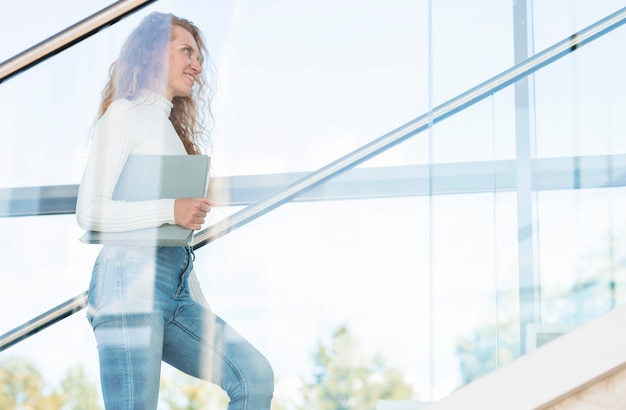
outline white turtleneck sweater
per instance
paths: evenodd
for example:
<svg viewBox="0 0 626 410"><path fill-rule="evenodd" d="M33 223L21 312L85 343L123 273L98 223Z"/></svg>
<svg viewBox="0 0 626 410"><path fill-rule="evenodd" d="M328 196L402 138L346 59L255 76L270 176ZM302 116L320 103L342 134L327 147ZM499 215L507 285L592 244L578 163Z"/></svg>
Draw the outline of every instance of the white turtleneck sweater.
<svg viewBox="0 0 626 410"><path fill-rule="evenodd" d="M186 151L169 118L173 104L163 96L150 92L146 92L135 101L119 100L112 103L104 114L97 122L89 156L78 193L76 215L79 226L84 229L105 232L118 232L158 226L165 224L174 224L174 199L164 199L136 202L113 201L112 194L129 154L178 155L185 155Z"/></svg>

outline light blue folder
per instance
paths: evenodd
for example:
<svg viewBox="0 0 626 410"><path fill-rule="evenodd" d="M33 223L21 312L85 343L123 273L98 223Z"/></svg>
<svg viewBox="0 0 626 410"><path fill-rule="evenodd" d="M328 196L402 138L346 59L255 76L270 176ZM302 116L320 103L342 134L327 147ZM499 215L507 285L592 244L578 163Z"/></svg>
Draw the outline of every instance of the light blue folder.
<svg viewBox="0 0 626 410"><path fill-rule="evenodd" d="M112 196L113 200L130 202L169 198L176 199L180 198L205 197L208 190L210 157L203 155L131 155L128 159L119 178ZM179 226L166 224L159 227L120 232L108 232L88 231L80 239L83 243L151 246L191 246L193 242L193 231Z"/></svg>

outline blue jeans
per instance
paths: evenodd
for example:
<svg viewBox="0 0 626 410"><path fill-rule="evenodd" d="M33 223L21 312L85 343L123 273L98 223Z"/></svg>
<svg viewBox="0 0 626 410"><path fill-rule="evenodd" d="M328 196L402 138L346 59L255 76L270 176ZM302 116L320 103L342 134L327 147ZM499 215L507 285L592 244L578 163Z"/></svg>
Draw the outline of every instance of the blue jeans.
<svg viewBox="0 0 626 410"><path fill-rule="evenodd" d="M272 368L264 356L219 317L212 312L204 300L193 271L193 254L190 249L179 247L142 247L105 245L99 255L95 264L88 294L88 318L94 330L98 346L102 390L107 410L152 410L157 408L161 365L162 360L188 374L219 385L225 390L230 399L228 410L269 410L273 393L274 379Z"/></svg>

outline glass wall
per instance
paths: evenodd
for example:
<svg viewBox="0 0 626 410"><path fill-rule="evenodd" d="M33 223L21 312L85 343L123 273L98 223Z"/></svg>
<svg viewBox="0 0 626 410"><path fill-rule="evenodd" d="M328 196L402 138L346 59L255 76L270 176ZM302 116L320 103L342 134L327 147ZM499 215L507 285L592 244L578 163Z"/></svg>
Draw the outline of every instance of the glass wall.
<svg viewBox="0 0 626 410"><path fill-rule="evenodd" d="M197 250L196 271L211 307L268 356L277 376L275 409L321 408L325 399L331 408L375 409L381 399L434 401L536 347L527 337L541 325L577 327L623 303L626 282L623 251L625 146L626 83L621 79L626 60L617 50L626 38L624 26L531 75L525 88L509 86L379 155L332 181ZM203 29L211 55L214 88L211 156L221 206L214 210L207 227L243 209L229 201L248 185L266 193L280 177L287 181L318 169L513 66L524 43L518 31L522 17L511 1L482 0L339 2L240 1L228 3L161 0L0 85L0 215L0 334L86 290L98 246L79 243L81 233L70 210L48 215L20 211L19 201L52 203L42 187L77 187L86 158L90 133L108 69L128 33L151 10L168 11L191 19ZM32 360L52 389L64 390L61 381L80 365L93 385L98 383L96 342L82 311L0 354L0 370L10 368L10 360ZM541 51L622 7L619 1L564 1L525 3L527 55ZM206 388L166 367L162 401L189 400L180 385ZM205 408L223 408L223 394L210 389ZM17 24L13 29L22 50L33 43ZM41 198L24 198L24 188L41 189ZM252 202L262 196L251 188L244 202ZM519 93L527 94L531 107L519 106ZM1 47L0 60L20 51ZM55 31L44 26L37 41Z"/></svg>

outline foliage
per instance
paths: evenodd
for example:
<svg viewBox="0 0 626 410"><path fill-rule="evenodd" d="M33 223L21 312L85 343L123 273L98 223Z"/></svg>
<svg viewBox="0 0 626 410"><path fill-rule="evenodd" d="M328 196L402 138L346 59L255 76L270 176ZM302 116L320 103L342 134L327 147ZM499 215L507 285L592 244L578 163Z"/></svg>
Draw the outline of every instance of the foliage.
<svg viewBox="0 0 626 410"><path fill-rule="evenodd" d="M400 371L394 368L389 368L385 365L383 357L377 354L370 359L361 353L357 338L344 326L334 332L330 345L326 346L320 343L314 355L314 362L316 369L313 382L305 383L303 391L303 403L300 409L333 410L363 410L374 409L378 400L402 400L411 399L414 394L412 386L405 381Z"/></svg>
<svg viewBox="0 0 626 410"><path fill-rule="evenodd" d="M49 410L57 410L61 408L64 403L61 395L45 386L43 379L41 374L34 364L27 360L16 358L4 358L0 362L0 409L26 409Z"/></svg>
<svg viewBox="0 0 626 410"><path fill-rule="evenodd" d="M222 389L217 386L187 375L174 369L170 368L164 370L161 377L160 398L160 409L175 410L200 410L223 409L227 407L228 401L228 397Z"/></svg>
<svg viewBox="0 0 626 410"><path fill-rule="evenodd" d="M555 287L542 290L542 318L545 323L557 323L579 325L595 318L611 310L616 304L614 292L615 288L624 288L623 284L615 284L606 268L597 263L598 268L594 269L590 267L586 271L587 278L579 278L569 288L561 289ZM505 364L510 362L519 357L521 349L519 322L514 313L509 313L498 322L496 335L495 323L489 324L475 329L471 334L458 338L456 342L456 350L462 377L462 384L467 384ZM502 305L513 306L517 299L511 294L500 295L505 301Z"/></svg>
<svg viewBox="0 0 626 410"><path fill-rule="evenodd" d="M512 361L519 356L519 332L515 321L509 321L499 324L496 335L496 328L492 326L486 326L478 329L468 336L458 338L456 344L456 351L459 361L463 385L467 384L493 371L498 367L508 363Z"/></svg>
<svg viewBox="0 0 626 410"><path fill-rule="evenodd" d="M378 354L368 357L361 352L358 340L345 326L334 332L329 346L319 343L314 354L315 373L311 382L304 382L301 390L302 400L297 404L291 399L275 396L271 410L283 410L296 408L310 410L374 410L377 400L404 400L413 398L414 393L411 385L406 382L398 369L386 366L384 358ZM15 358L0 361L0 409L67 410L101 410L100 399L96 385L90 381L82 367L78 366L69 369L61 381L59 388L55 389L45 384L38 369L28 360ZM227 407L228 398L221 388L189 376L166 365L162 373L159 403L159 410L220 410Z"/></svg>
<svg viewBox="0 0 626 410"><path fill-rule="evenodd" d="M68 370L65 376L61 381L62 392L60 394L64 403L63 410L94 410L103 408L99 405L99 396L97 386L93 383L89 381L89 378L84 369L81 365L76 365Z"/></svg>

